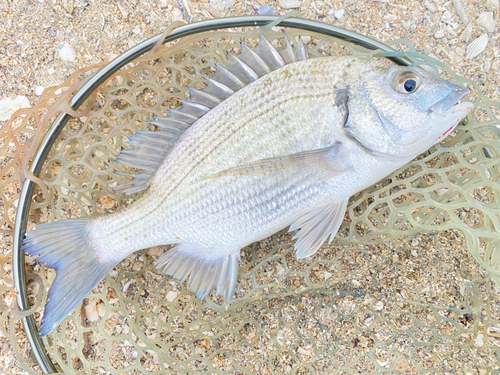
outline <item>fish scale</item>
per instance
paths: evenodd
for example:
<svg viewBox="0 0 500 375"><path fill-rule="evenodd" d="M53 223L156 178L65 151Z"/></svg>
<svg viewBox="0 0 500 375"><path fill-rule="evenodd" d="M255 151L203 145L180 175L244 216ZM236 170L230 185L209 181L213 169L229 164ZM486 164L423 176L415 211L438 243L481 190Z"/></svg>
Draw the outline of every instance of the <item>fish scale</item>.
<svg viewBox="0 0 500 375"><path fill-rule="evenodd" d="M184 146L173 150L158 172L147 197L142 198L142 204L134 206L140 213L134 217L142 218L147 206L154 210L160 207L158 196L164 197L175 191L173 202L167 201L166 206L175 205L175 200L182 200L183 188L181 182L188 186L198 179L217 172L232 165L250 161L244 157L257 159L287 152L285 147L288 142L288 134L292 137L298 132L304 137L308 133L300 126L284 125L288 131L284 144L277 149L268 146L274 143L281 144L275 136L284 130L279 127L269 127L268 123L279 108L279 103L287 103L292 107L296 106L289 96L277 97L276 90L283 91L282 87L287 85L280 80L281 75L271 73L264 79L247 88L263 93L257 97L248 95L247 91L241 91L208 114L183 134L179 144ZM301 84L291 85L299 99L305 96L317 99L323 90L325 97L328 89L322 89L316 86L318 81L308 82L308 78L313 77L314 69L308 76L302 72L310 68L290 65L292 78L297 73L303 79L296 79ZM107 217L97 220L95 226L101 228L96 236L104 240L106 247L110 247L104 228L113 228L111 234L116 235L115 227L122 227L128 233L130 210L126 210L113 217L114 223L110 224ZM238 154L232 153L231 145L249 144L253 151L261 150L246 155L245 147L239 147L244 150ZM324 68L317 73L325 77L325 70L342 62L331 58L331 61L325 61ZM303 65L319 65L313 60L308 60L296 64ZM300 151L300 143L295 140L293 151ZM227 141L239 131L241 138ZM236 111L240 121L230 121ZM144 232L135 220L136 232ZM188 189L184 194L192 196L193 190ZM254 138L252 144L243 138ZM315 94L311 94L309 87L314 87ZM322 80L327 86L331 88L332 84ZM255 134L260 135L261 142L255 138ZM174 223L169 221L167 226L173 227ZM198 128L203 128L203 132L197 132ZM110 241L116 241L120 238L115 237ZM305 113L304 117L312 117ZM333 124L337 129L339 124ZM201 145L208 145L213 147L205 147ZM151 203L145 201L151 198ZM271 130L275 134L272 138ZM180 211L184 209L181 204ZM147 238L153 238L151 234ZM199 164L204 160L203 165Z"/></svg>
<svg viewBox="0 0 500 375"><path fill-rule="evenodd" d="M157 245L177 245L159 258L157 264L166 273L182 281L188 280L188 286L202 299L214 288L228 300L234 295L241 249L286 227L297 230L295 248L299 259L313 255L324 242L333 238L341 225L349 197L383 178L435 143L452 129L472 108L470 103L455 104L466 94L467 90L418 69L399 67L378 59L363 57L325 57L309 60L305 46L299 41L294 51L285 35L285 48L278 51L261 35L256 52L242 45L240 57L228 56L228 66L216 65L215 75L206 78L207 86L200 90L189 88L190 96L177 110L169 110L166 117L152 119L159 131L140 131L129 139L130 149L124 150L117 156L115 163L142 169L140 174L118 173L131 179L116 190L131 193L143 191L142 196L121 212L94 218L84 218L40 225L30 230L23 244L25 252L31 255L41 255L40 260L58 271L46 306L41 335L50 332L116 264L134 251ZM405 87L417 88L415 92L402 92ZM407 144L397 144L398 140L411 141ZM79 250L71 253L71 243Z"/></svg>

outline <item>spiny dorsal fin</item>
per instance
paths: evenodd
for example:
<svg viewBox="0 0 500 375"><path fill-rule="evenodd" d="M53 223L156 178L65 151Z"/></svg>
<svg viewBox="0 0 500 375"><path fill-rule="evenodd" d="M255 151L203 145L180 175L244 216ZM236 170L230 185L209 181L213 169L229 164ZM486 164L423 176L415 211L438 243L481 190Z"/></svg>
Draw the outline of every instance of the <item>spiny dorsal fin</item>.
<svg viewBox="0 0 500 375"><path fill-rule="evenodd" d="M270 72L269 68L261 57L255 52L248 47L248 46L241 42L240 44L241 48L241 53L239 58L247 65L260 77L264 76Z"/></svg>
<svg viewBox="0 0 500 375"><path fill-rule="evenodd" d="M283 31L282 31L284 38L285 49L279 51L286 65L297 61L297 59L293 51L293 49L289 40L285 32Z"/></svg>
<svg viewBox="0 0 500 375"><path fill-rule="evenodd" d="M245 86L243 82L229 70L220 65L215 62L216 71L212 77L212 79L221 83L228 87L235 92L239 90Z"/></svg>
<svg viewBox="0 0 500 375"><path fill-rule="evenodd" d="M231 54L228 50L227 53L227 66L226 64L227 69L231 71L235 76L239 78L240 81L247 85L259 78L253 69L252 69L240 59Z"/></svg>
<svg viewBox="0 0 500 375"><path fill-rule="evenodd" d="M259 41L256 53L259 55L272 72L273 71L285 66L285 62L280 54L274 47L269 40L265 38L262 34L259 34Z"/></svg>
<svg viewBox="0 0 500 375"><path fill-rule="evenodd" d="M297 60L300 61L305 60L309 58L309 55L306 47L303 42L301 37L299 35L299 40L297 49L295 53Z"/></svg>
<svg viewBox="0 0 500 375"><path fill-rule="evenodd" d="M130 137L129 144L134 148L122 150L116 159L116 163L131 167L142 169L140 174L116 173L119 175L133 178L134 179L118 186L114 190L132 194L144 190L149 186L151 179L170 151L174 143L187 128L211 109L250 83L263 76L288 64L308 58L307 48L299 37L295 53L284 31L284 49L278 50L261 34L259 34L259 42L255 52L241 42L241 52L238 58L227 51L227 63L223 66L214 62L215 72L211 77L202 76L208 84L203 88L199 89L188 87L189 93L189 100L181 100L182 106L175 110L170 109L166 117L153 119L152 123L159 127L159 131L153 132L146 130L140 131Z"/></svg>

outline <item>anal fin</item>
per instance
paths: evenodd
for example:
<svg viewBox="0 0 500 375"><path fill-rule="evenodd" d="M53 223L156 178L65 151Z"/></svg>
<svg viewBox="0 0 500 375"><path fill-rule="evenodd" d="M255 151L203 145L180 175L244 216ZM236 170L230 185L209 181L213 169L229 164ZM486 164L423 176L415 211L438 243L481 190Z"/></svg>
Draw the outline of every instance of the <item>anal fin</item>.
<svg viewBox="0 0 500 375"><path fill-rule="evenodd" d="M182 282L189 278L187 285L201 299L205 299L213 288L217 287L217 294L221 295L228 300L234 295L238 273L238 265L240 257L239 250L232 254L216 259L202 259L190 254L186 251L188 246L182 244L168 251L161 256L156 262L157 268L162 269L163 272L181 281Z"/></svg>
<svg viewBox="0 0 500 375"><path fill-rule="evenodd" d="M293 231L300 228L299 232L293 238L298 239L294 245L298 259L305 258L313 255L329 237L329 244L335 236L342 223L348 203L348 199L344 200L335 202L322 206L314 208L307 212L290 227L289 231Z"/></svg>

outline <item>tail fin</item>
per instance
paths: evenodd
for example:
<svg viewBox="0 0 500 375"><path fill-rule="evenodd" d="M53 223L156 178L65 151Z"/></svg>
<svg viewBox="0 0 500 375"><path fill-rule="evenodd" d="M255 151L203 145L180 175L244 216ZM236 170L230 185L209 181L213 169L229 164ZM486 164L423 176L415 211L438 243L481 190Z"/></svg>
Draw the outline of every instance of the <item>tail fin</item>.
<svg viewBox="0 0 500 375"><path fill-rule="evenodd" d="M37 260L56 270L57 274L49 292L41 328L39 332L40 336L44 336L53 330L114 267L116 263L104 263L98 259L88 240L87 226L91 219L85 218L79 218L38 225L27 232L23 245L23 250L31 256L40 255Z"/></svg>

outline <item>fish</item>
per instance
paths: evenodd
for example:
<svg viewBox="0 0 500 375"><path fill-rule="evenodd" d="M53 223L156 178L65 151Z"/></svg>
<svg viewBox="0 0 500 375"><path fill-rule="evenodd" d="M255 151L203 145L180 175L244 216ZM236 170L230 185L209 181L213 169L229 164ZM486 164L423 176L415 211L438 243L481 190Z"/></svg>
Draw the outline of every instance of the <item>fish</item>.
<svg viewBox="0 0 500 375"><path fill-rule="evenodd" d="M157 259L157 266L165 273L183 282L203 300L213 289L229 301L235 293L241 249L287 227L295 232L295 248L297 258L311 257L327 240L329 244L341 226L350 197L397 170L448 135L473 108L471 102L460 102L470 91L417 67L402 67L380 58L364 56L330 56L309 58L307 48L300 38L292 44L284 33L283 48L277 49L261 34L256 51L242 43L239 58L228 52L225 65L215 64L215 74L204 78L208 85L201 89L189 88L190 96L180 107L152 120L159 130L142 130L129 138L130 148L122 150L115 160L117 164L140 169L141 173L131 174L116 172L129 181L115 188L125 193L141 193L139 198L122 211L97 217L83 217L36 225L27 232L23 244L24 252L57 271L49 292L39 333L42 337L52 331L118 263L135 251L159 245L174 245Z"/></svg>

